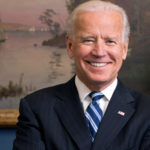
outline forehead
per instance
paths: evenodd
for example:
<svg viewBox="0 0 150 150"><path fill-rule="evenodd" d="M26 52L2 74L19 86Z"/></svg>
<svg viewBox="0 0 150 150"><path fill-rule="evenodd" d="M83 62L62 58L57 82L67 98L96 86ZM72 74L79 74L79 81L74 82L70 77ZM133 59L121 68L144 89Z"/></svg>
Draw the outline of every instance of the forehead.
<svg viewBox="0 0 150 150"><path fill-rule="evenodd" d="M81 31L88 30L89 32L91 31L102 30L100 31L106 30L111 32L122 31L123 27L123 18L121 14L119 12L115 11L101 11L99 12L81 12L77 14L75 21L75 30L76 32L80 30Z"/></svg>

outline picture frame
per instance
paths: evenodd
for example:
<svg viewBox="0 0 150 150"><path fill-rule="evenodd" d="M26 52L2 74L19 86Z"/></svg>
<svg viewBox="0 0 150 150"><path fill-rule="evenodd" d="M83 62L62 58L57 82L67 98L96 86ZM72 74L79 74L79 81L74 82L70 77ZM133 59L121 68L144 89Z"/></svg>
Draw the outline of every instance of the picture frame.
<svg viewBox="0 0 150 150"><path fill-rule="evenodd" d="M0 109L0 128L12 128L16 127L16 126L18 119L17 119L19 114L18 109Z"/></svg>

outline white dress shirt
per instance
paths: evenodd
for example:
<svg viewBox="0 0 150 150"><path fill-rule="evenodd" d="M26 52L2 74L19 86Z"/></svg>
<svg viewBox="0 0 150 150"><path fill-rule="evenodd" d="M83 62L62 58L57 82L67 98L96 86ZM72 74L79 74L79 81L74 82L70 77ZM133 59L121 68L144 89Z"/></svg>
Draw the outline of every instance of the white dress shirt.
<svg viewBox="0 0 150 150"><path fill-rule="evenodd" d="M75 85L76 85L79 96L80 99L84 110L85 113L88 106L91 102L92 100L89 96L89 94L92 92L76 75L75 80ZM102 91L99 91L105 96L103 97L99 100L98 101L99 105L103 112L103 116L104 115L108 105L113 94L117 86L118 81L117 78L116 78L113 83L106 88Z"/></svg>

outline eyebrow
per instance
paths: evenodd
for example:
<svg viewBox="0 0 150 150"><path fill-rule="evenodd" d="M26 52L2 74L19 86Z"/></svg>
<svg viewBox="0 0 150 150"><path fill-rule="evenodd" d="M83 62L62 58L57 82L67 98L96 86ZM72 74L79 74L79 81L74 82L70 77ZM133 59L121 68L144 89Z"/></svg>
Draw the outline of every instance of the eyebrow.
<svg viewBox="0 0 150 150"><path fill-rule="evenodd" d="M95 39L95 36L88 35L86 36L81 36L80 38L81 40L93 38Z"/></svg>
<svg viewBox="0 0 150 150"><path fill-rule="evenodd" d="M113 40L117 41L119 40L115 37L104 37L105 40Z"/></svg>
<svg viewBox="0 0 150 150"><path fill-rule="evenodd" d="M82 41L88 39L97 39L97 37L93 35L84 35L80 37L80 41ZM109 40L118 41L118 38L116 37L110 37L106 36L106 38L104 35L103 39L105 40Z"/></svg>

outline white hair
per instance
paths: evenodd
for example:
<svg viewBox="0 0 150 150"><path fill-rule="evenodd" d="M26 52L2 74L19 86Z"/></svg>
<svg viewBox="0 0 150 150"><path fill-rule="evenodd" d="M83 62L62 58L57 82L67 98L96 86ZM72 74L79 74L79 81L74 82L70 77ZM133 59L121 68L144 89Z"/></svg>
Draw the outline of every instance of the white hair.
<svg viewBox="0 0 150 150"><path fill-rule="evenodd" d="M98 0L92 0L81 4L73 10L73 11L70 15L67 20L67 24L66 29L68 35L72 38L73 38L74 34L74 27L75 21L77 14L79 14L81 12L92 12L109 11L116 11L120 13L122 15L123 19L123 31L122 38L123 42L127 42L125 41L128 40L130 33L130 27L127 15L124 9L117 5L110 2L106 2Z"/></svg>

